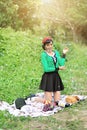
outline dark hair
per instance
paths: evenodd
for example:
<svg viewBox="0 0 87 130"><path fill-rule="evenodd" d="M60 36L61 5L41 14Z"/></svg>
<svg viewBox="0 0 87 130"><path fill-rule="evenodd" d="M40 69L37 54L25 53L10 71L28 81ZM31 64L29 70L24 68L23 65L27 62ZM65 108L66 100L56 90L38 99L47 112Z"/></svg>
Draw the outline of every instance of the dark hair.
<svg viewBox="0 0 87 130"><path fill-rule="evenodd" d="M42 47L45 51L45 44L43 44Z"/></svg>
<svg viewBox="0 0 87 130"><path fill-rule="evenodd" d="M53 42L52 40L47 40L42 46L42 47L45 51L45 45L49 44L50 42L54 43Z"/></svg>

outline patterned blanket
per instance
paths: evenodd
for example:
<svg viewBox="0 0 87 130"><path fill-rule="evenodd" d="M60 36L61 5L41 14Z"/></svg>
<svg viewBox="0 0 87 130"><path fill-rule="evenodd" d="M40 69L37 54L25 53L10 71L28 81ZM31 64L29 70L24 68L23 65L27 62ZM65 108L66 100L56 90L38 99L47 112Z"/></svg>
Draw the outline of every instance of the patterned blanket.
<svg viewBox="0 0 87 130"><path fill-rule="evenodd" d="M67 95L61 95L60 105L59 106L55 106L52 110L47 111L43 111L44 104L42 102L38 102L37 103L36 98L40 97L38 98L43 98L44 94L42 93L39 93L35 94L35 96L31 98L27 98L25 101L26 103L27 104L22 107L20 108L22 109L17 109L15 105L15 101L14 100L13 104L10 105L10 104L4 101L0 101L0 109L1 111L5 111L5 110L9 112L11 114L15 116L25 116L25 117L29 116L33 117L44 116L54 115L52 114L56 113L61 110L65 108L65 104L67 103L66 101ZM78 95L74 95L74 96L78 96L80 100L77 102L85 100L87 97L87 96ZM74 104L72 103L70 103L70 106Z"/></svg>

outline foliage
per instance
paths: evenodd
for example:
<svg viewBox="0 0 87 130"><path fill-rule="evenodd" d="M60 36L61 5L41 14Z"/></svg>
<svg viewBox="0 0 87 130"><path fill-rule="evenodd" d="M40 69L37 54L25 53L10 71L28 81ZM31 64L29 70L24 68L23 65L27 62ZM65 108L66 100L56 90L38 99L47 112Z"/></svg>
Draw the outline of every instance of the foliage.
<svg viewBox="0 0 87 130"><path fill-rule="evenodd" d="M23 1L25 0L20 1L16 0L13 0L15 5L18 6L18 10L17 11L19 20L23 21L22 22L22 24L21 28L24 29L29 29L33 30L33 28L35 25L39 25L39 20L38 20L36 16L35 18L35 13L38 7L38 3L36 2L35 1L35 0L34 1L30 0L27 0Z"/></svg>
<svg viewBox="0 0 87 130"><path fill-rule="evenodd" d="M15 27L13 26L17 27L18 27L18 26L20 22L19 20L18 22L18 18L17 11L15 5L14 5L12 0L4 1L6 0L1 0L0 3L0 20L1 18L0 23L0 27L5 27L10 26ZM14 15L15 13L15 17ZM16 24L17 24L17 25L16 26Z"/></svg>
<svg viewBox="0 0 87 130"><path fill-rule="evenodd" d="M33 33L35 34L35 33L39 35L39 34L44 36L45 35L49 35L55 38L59 39L59 41L65 42L66 39L76 42L81 42L87 44L87 12L87 1L85 0L71 0L73 1L67 0L45 0L47 1L41 0L36 0L38 1L32 0L12 0L4 1L6 0L1 0L0 3L0 27L6 27L10 26L16 30L32 30Z"/></svg>
<svg viewBox="0 0 87 130"><path fill-rule="evenodd" d="M40 54L42 50L41 45L41 37L37 37L33 35L32 34L30 31L24 32L20 31L16 31L16 32L12 29L10 28L6 28L8 29L1 29L0 32L0 77L0 84L1 98L10 102L11 102L18 97L24 97L28 95L30 93L34 93L38 91L39 91L39 84L41 77L43 71L42 70L40 60ZM85 69L87 65L86 64L87 59L86 58L86 48L84 48L84 46L81 47L72 43L61 44L55 41L54 39L54 45L56 49L60 50L61 55L62 53L62 49L66 46L70 47L69 48L69 53L67 57L67 61L66 64L67 68L64 72L64 74L61 70L60 73L63 79L66 88L64 91L64 93L72 93L72 91L77 90L79 89L79 85L83 90L83 84L86 85L86 74ZM82 59L83 61L83 62L81 61ZM82 78L83 76L83 80Z"/></svg>
<svg viewBox="0 0 87 130"><path fill-rule="evenodd" d="M43 73L40 62L40 54L42 50L41 45L41 43L42 37L32 35L31 31L21 32L23 31L16 31L16 33L13 29L9 28L5 28L7 29L0 29L0 100L8 101L11 104L18 97L23 97L27 96L32 93L42 92L38 89L39 85L42 73ZM85 130L84 126L85 120L83 123L82 119L81 121L83 114L80 113L85 110L84 114L86 114L87 106L87 101L84 101L74 106L70 107L70 109L66 108L66 110L64 110L53 115L54 116L44 117L33 118L29 117L25 118L26 117L15 117L9 114L8 112L4 111L0 111L0 127L1 129L14 130L39 130L44 129L51 130L55 129L56 130L74 130L75 127L77 130L81 130L78 128L80 128ZM87 93L87 79L86 81L87 74L86 70L87 66L87 47L83 45L71 43L62 44L58 43L55 38L54 42L56 49L60 50L62 54L62 50L65 46L69 47L69 52L67 56L66 69L67 70L61 71L59 72L63 80L65 86L65 90L61 93L64 94L82 94L86 95ZM81 119L76 115L79 111Z"/></svg>
<svg viewBox="0 0 87 130"><path fill-rule="evenodd" d="M54 37L58 36L59 32L60 34L62 29L66 33L62 33L62 36L67 38L70 40L70 37L72 37L72 41L73 39L76 43L77 42L84 39L87 44L87 20L86 18L87 14L86 16L87 8L87 1L85 0L81 1L83 0L76 0L78 1L71 0L73 1L67 0L68 1L64 0L56 0L52 1L52 0L46 5L44 2L42 5L40 16L43 20L42 21L42 25L44 25L44 26L48 24L48 29L49 33L52 37L56 36ZM44 5L44 9L43 7Z"/></svg>
<svg viewBox="0 0 87 130"><path fill-rule="evenodd" d="M10 26L16 30L23 29L21 30L27 29L31 29L32 31L34 26L39 24L39 20L35 17L34 16L36 9L38 5L35 1L29 0L27 0L23 1L25 0L20 1L16 0L12 0L4 1L6 0L1 0L0 3L0 19L1 19L0 23L0 27L6 27Z"/></svg>
<svg viewBox="0 0 87 130"><path fill-rule="evenodd" d="M2 87L0 87L1 92L2 90L1 95L2 99L9 101L11 101L15 99L16 97L25 96L32 92L30 91L33 90L32 93L36 91L37 88L39 83L38 70L40 70L40 64L39 59L40 61L39 53L40 55L40 48L39 50L37 49L41 46L39 41L41 40L37 38L36 37L31 35L31 37L29 32L14 32L14 30L10 29L3 29L3 32L1 29L1 35L3 39L4 37L4 42L1 38L1 45L0 43L2 50L1 48L0 57L1 61L0 66L1 70L0 68L1 73L0 71L1 82L0 86L4 86ZM14 91L14 93L11 98L11 95L12 91ZM32 83L33 85L33 86L35 89L32 88Z"/></svg>

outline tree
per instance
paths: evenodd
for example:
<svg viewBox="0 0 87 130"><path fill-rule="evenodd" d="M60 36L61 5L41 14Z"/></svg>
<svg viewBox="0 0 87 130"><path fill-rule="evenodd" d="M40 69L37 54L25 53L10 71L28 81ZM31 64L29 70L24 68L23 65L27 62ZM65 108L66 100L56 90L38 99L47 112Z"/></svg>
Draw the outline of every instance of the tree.
<svg viewBox="0 0 87 130"><path fill-rule="evenodd" d="M34 17L34 15L36 11L36 9L38 5L35 0L34 1L30 0L12 0L4 1L6 0L1 0L0 3L0 16L1 20L0 23L0 27L5 27L10 26L15 29L17 30L21 28L21 29L25 30L23 29L29 29L33 30L33 27L37 24L39 24L38 18Z"/></svg>
<svg viewBox="0 0 87 130"><path fill-rule="evenodd" d="M50 0L52 1L48 4L46 5L44 2L44 10L43 8L43 4L41 10L42 15L41 16L43 17L43 21L45 24L48 20L49 25L53 25L54 26L50 26L50 30L52 30L52 28L56 28L57 31L60 25L62 29L64 29L66 33L69 32L70 32L71 35L72 33L72 38L74 41L78 41L79 39L81 40L82 38L86 40L87 40L87 34L86 30L87 26L87 12L86 14L87 10L87 1L85 0L71 0L73 1L67 0L68 1L64 0L53 0L55 1ZM84 37L83 35L84 33Z"/></svg>
<svg viewBox="0 0 87 130"><path fill-rule="evenodd" d="M15 8L13 4L12 0L4 1L6 0L1 0L0 3L0 27L6 27L11 25L14 18L13 16L14 16L15 13L15 18L17 18L16 15Z"/></svg>

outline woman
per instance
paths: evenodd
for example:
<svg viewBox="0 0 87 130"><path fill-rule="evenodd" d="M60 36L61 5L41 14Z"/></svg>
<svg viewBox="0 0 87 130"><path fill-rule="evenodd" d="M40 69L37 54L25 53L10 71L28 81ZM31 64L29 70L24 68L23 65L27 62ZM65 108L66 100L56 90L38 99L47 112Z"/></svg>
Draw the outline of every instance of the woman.
<svg viewBox="0 0 87 130"><path fill-rule="evenodd" d="M43 90L44 90L44 96L45 100L52 102L52 93L54 96L54 101L57 105L60 99L60 91L64 89L64 85L63 84L60 76L58 72L59 70L63 70L65 69L64 64L65 66L65 60L66 62L65 58L67 51L68 53L68 48L63 49L63 54L62 58L57 50L53 50L53 39L50 37L45 37L42 41L42 46L44 50L41 55L41 62L43 67L44 73L43 73L40 85L40 89Z"/></svg>

